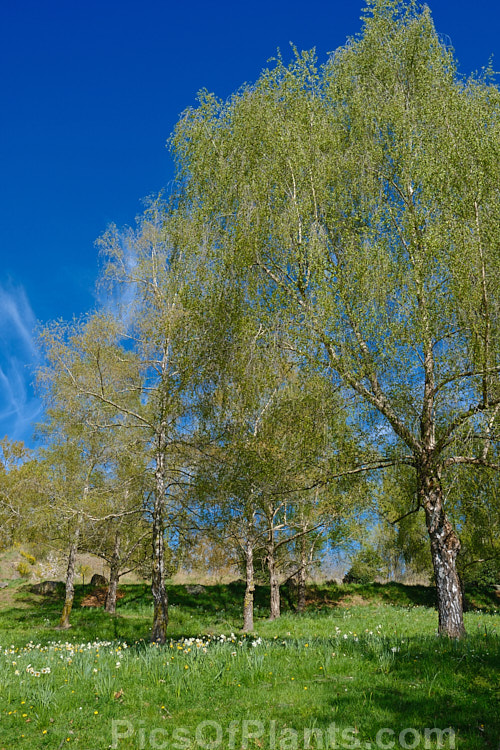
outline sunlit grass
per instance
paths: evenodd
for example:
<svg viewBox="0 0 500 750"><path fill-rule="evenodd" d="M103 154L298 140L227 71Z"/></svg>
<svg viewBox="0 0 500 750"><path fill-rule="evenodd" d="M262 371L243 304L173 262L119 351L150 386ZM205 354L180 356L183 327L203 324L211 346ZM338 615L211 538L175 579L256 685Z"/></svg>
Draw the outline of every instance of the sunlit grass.
<svg viewBox="0 0 500 750"><path fill-rule="evenodd" d="M217 747L241 749L243 721L262 722L262 737L248 740L248 747L278 748L287 736L293 748L293 729L303 746L303 729L318 730L309 747L321 747L329 727L336 724L338 747L365 747L384 726L399 734L404 728L454 727L457 747L469 750L493 747L499 732L495 678L500 654L498 632L500 618L495 613L467 612L468 637L459 643L436 637L437 616L434 610L423 606L394 606L383 604L329 607L299 615L286 611L278 621L258 620L254 636L241 635L240 604L229 587L218 587L198 597L172 591L170 641L163 647L149 645L148 635L152 608L146 588L132 585L120 604L118 617L110 617L100 610L74 609L74 627L63 634L54 630L60 602L50 600L24 609L0 610L0 748L108 748L114 741L118 748L170 747L199 748L204 737L195 734L202 721L216 721L223 735ZM341 745L342 731L352 731L349 741L362 743Z"/></svg>

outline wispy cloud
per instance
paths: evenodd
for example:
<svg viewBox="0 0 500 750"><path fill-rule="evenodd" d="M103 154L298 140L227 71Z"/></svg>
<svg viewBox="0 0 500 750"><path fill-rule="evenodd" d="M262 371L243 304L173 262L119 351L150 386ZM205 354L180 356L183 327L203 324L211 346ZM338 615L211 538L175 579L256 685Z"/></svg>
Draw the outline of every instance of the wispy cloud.
<svg viewBox="0 0 500 750"><path fill-rule="evenodd" d="M7 433L9 438L19 440L28 440L31 434L31 426L42 410L42 406L32 390L33 373L39 361L39 355L34 332L37 321L23 287L10 284L0 285L0 437Z"/></svg>

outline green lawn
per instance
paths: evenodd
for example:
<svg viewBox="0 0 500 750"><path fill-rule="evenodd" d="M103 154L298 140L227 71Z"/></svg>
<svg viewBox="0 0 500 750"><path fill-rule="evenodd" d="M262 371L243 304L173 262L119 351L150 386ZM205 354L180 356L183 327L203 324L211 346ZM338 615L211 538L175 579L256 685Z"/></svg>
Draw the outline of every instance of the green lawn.
<svg viewBox="0 0 500 750"><path fill-rule="evenodd" d="M256 633L245 638L240 635L241 585L206 587L202 593L189 595L183 586L170 587L170 641L164 648L148 644L152 605L147 586L127 586L116 617L107 616L102 610L79 607L82 591L78 588L72 629L63 633L55 630L61 605L60 600L35 596L20 588L0 610L0 750L74 747L86 750L110 748L219 748L223 750L247 748L362 748L439 747L434 729L454 729L444 736L443 747L498 749L500 735L498 682L500 617L493 608L495 600L487 593L475 592L475 602L486 610L466 612L467 639L457 642L436 638L437 616L432 604L432 590L424 587L380 586L317 587L310 590L311 605L304 616L292 612L292 600L284 596L284 615L276 622L267 621L266 589L257 590Z"/></svg>

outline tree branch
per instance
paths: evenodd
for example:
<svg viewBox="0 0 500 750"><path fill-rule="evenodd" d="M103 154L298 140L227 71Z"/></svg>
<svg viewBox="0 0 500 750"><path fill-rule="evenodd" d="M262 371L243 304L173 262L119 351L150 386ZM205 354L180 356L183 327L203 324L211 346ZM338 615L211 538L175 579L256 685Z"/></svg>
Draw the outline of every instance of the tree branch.
<svg viewBox="0 0 500 750"><path fill-rule="evenodd" d="M500 464L491 463L487 461L482 458L474 457L460 456L456 456L445 459L444 464L445 466L460 465L458 464L467 465L471 465L478 466L484 468L489 468L495 470L500 471Z"/></svg>

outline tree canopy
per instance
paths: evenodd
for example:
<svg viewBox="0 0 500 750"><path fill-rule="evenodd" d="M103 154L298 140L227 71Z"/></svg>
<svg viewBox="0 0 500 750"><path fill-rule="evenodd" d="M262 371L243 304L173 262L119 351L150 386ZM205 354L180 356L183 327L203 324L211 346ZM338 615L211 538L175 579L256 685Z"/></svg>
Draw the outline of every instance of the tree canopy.
<svg viewBox="0 0 500 750"><path fill-rule="evenodd" d="M73 539L68 556L67 601L72 603L75 551L94 527L102 537L95 549L111 562L114 593L122 564L140 548L149 523L152 545L153 640L165 642L167 623L166 565L168 538L231 539L246 564L245 629L253 628L254 554L265 554L272 594L272 616L279 615L279 583L295 566L301 582L322 528L346 532L356 510L373 548L358 561L370 566L377 555L390 569L414 559L425 570L431 561L437 589L440 633L458 638L464 633L461 575L478 561L498 557L498 543L491 529L499 520L500 318L500 93L491 68L467 79L459 75L454 55L436 31L429 8L411 0L366 0L361 32L319 65L313 51L294 51L288 64L280 54L252 85L245 85L224 102L202 90L197 105L184 111L169 142L178 169L171 196L151 198L135 228L110 228L98 242L104 259L98 309L80 322L50 324L43 333L47 365L40 375L47 401L46 455L53 463L53 488L63 500ZM4 442L0 479L0 512L10 538L22 512L13 492L38 474L38 465L8 467L22 449ZM373 511L397 530L371 526Z"/></svg>
<svg viewBox="0 0 500 750"><path fill-rule="evenodd" d="M453 54L439 39L428 8L392 0L368 1L362 31L318 68L313 52L298 53L288 66L280 58L251 86L244 87L224 103L203 91L197 107L186 110L171 141L180 177L175 220L196 252L201 252L217 273L224 274L229 264L246 283L251 306L284 344L309 361L354 399L351 412L369 442L384 457L380 465L406 464L415 470L419 503L425 512L438 591L440 630L454 636L463 633L461 593L455 565L460 543L446 513L445 492L457 465L498 468L496 422L500 404L499 250L500 96L489 71L464 81L458 74Z"/></svg>

